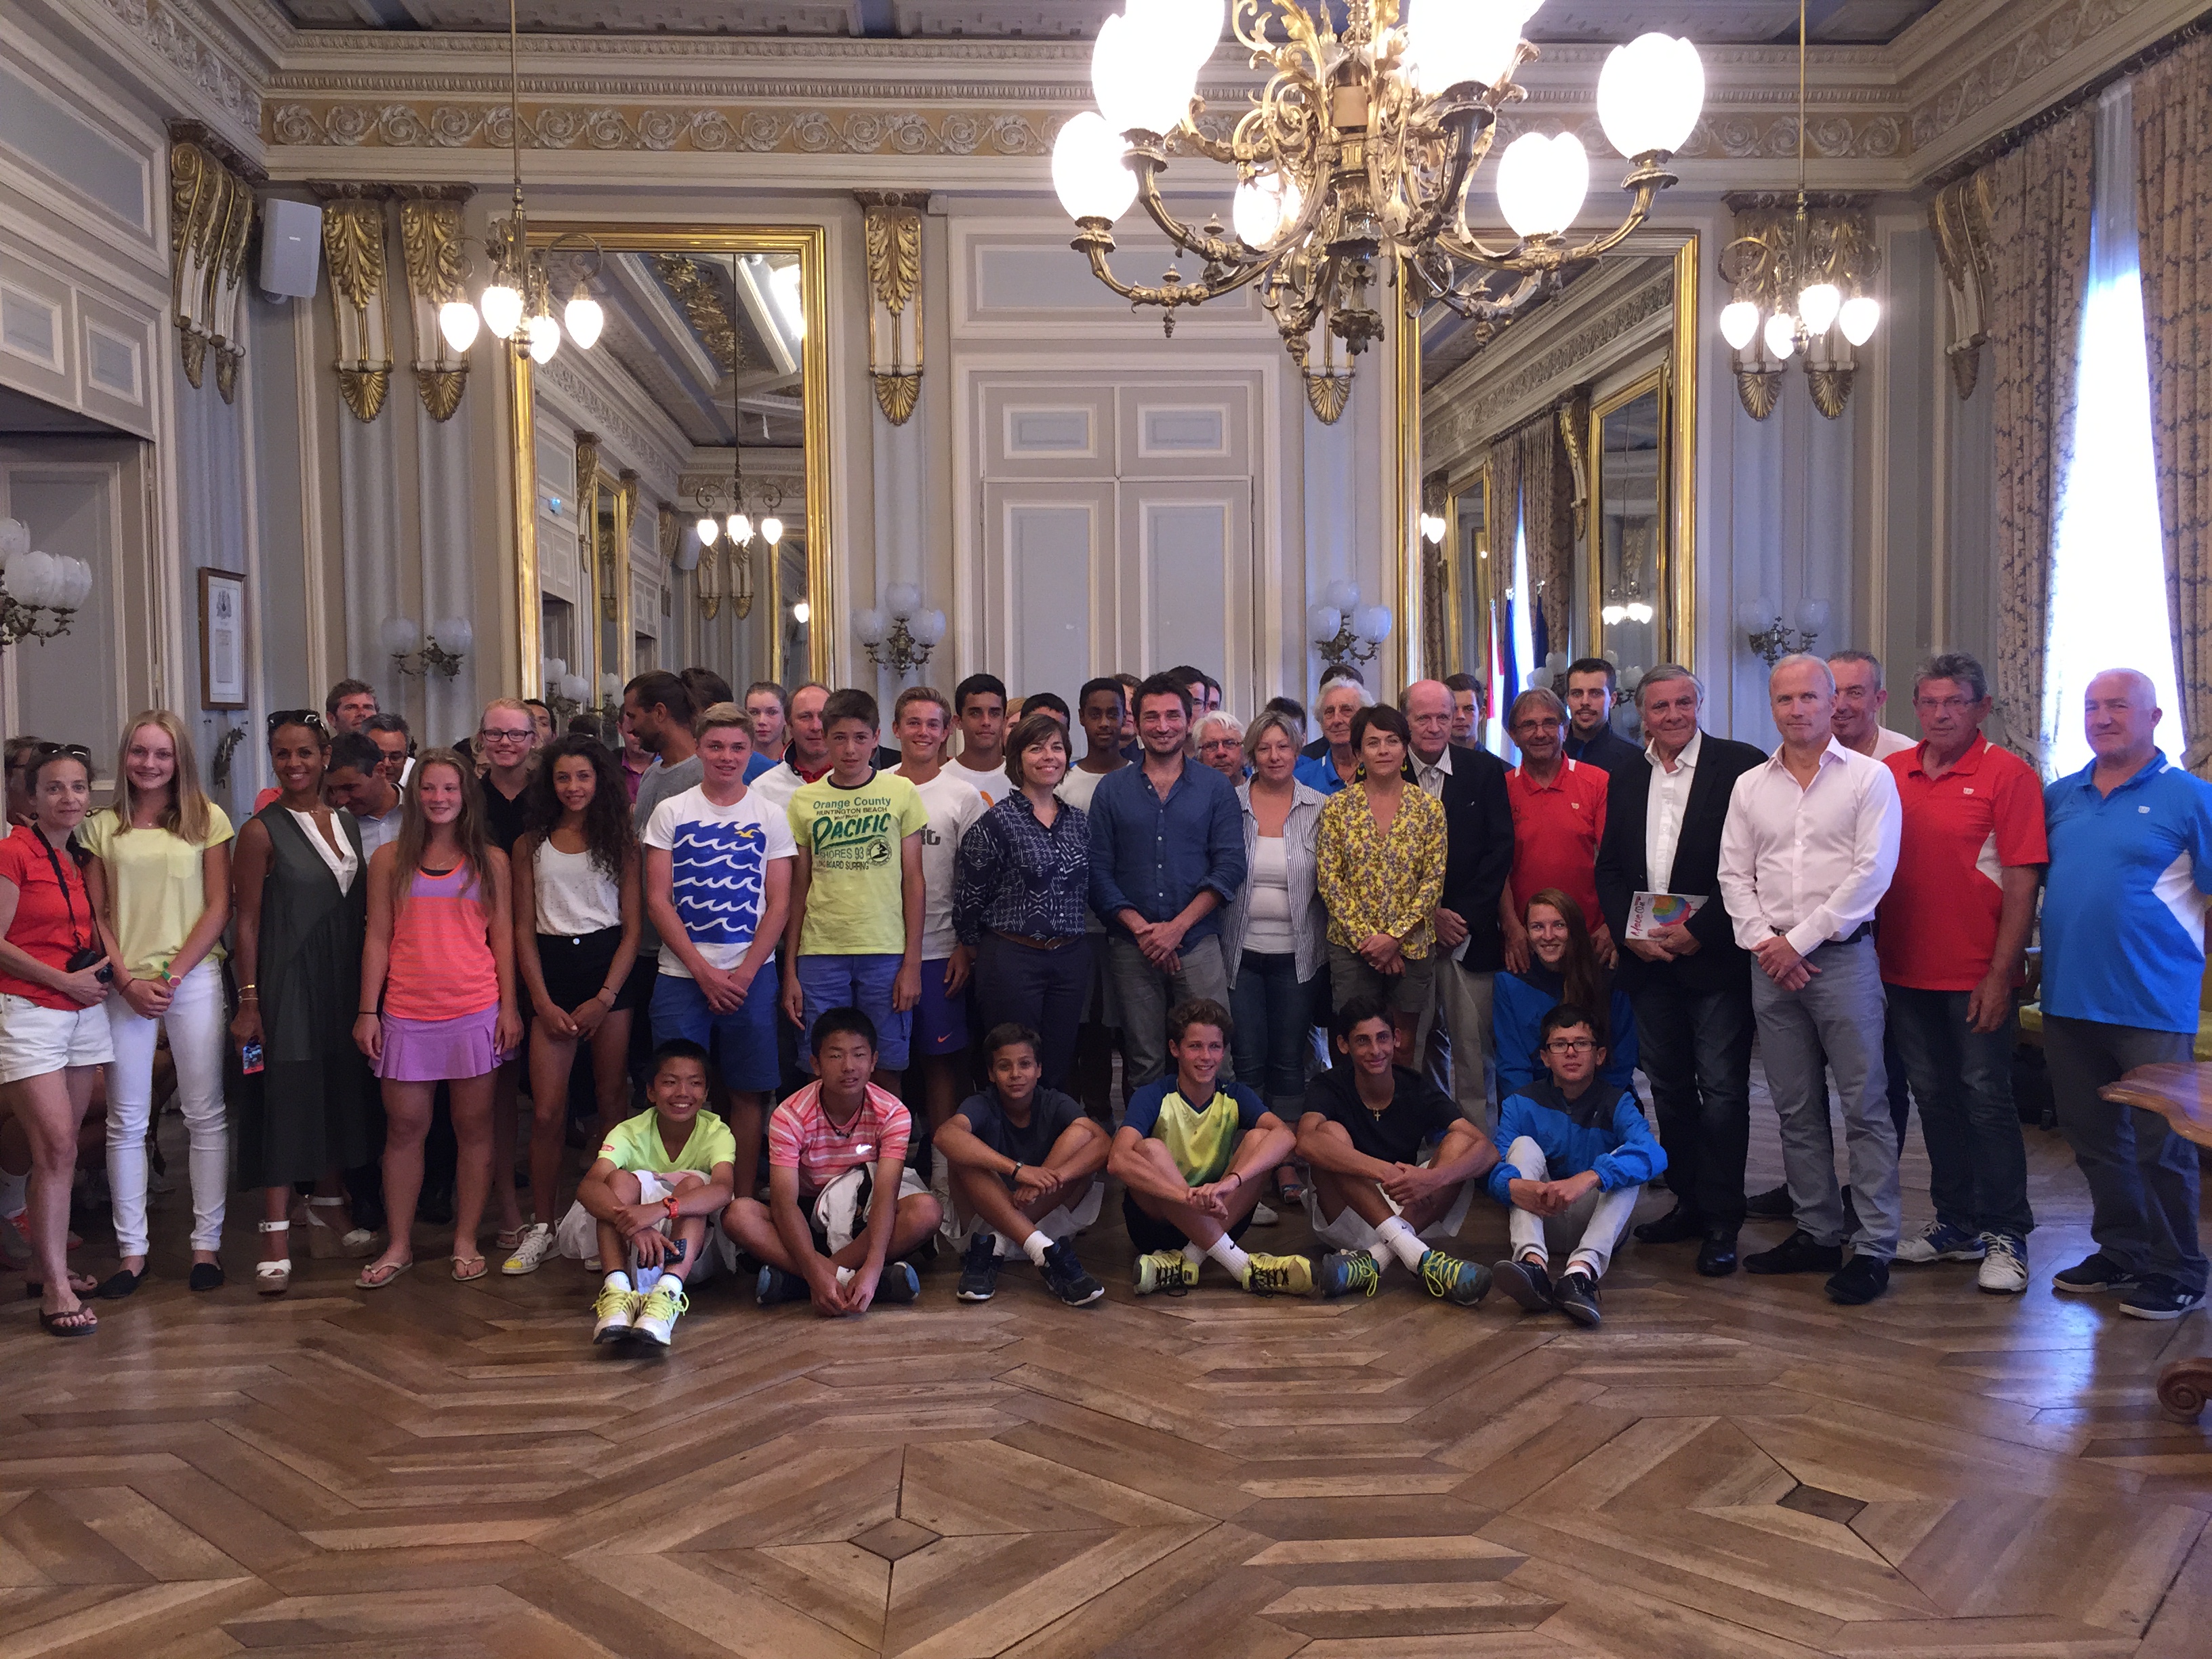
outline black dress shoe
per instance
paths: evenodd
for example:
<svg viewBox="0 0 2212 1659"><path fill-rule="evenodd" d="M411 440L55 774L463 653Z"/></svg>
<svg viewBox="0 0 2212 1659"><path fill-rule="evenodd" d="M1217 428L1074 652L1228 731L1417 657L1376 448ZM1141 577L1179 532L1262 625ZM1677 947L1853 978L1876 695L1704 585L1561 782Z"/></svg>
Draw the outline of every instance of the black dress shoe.
<svg viewBox="0 0 2212 1659"><path fill-rule="evenodd" d="M195 1262L191 1267L188 1279L189 1290L197 1292L207 1292L221 1288L225 1282L224 1269L217 1263Z"/></svg>
<svg viewBox="0 0 2212 1659"><path fill-rule="evenodd" d="M147 1273L144 1268L136 1271L119 1268L117 1272L100 1284L94 1294L103 1299L122 1299L132 1295Z"/></svg>
<svg viewBox="0 0 2212 1659"><path fill-rule="evenodd" d="M1826 1292L1832 1301L1843 1305L1854 1306L1868 1304L1884 1293L1889 1283L1889 1263L1863 1253L1856 1253L1849 1262L1826 1281Z"/></svg>
<svg viewBox="0 0 2212 1659"><path fill-rule="evenodd" d="M1653 1244L1666 1244L1684 1242L1703 1236L1705 1230L1702 1222L1694 1212L1679 1203L1663 1216L1636 1226L1632 1231L1638 1242Z"/></svg>
<svg viewBox="0 0 2212 1659"><path fill-rule="evenodd" d="M1787 1219L1794 1216L1794 1206L1786 1185L1747 1196L1746 1214L1748 1218L1765 1219Z"/></svg>
<svg viewBox="0 0 2212 1659"><path fill-rule="evenodd" d="M1709 1277L1727 1276L1735 1272L1738 1265L1737 1235L1733 1230L1710 1231L1704 1236L1698 1252L1695 1265L1698 1274Z"/></svg>
<svg viewBox="0 0 2212 1659"><path fill-rule="evenodd" d="M1816 1243L1810 1235L1799 1229L1776 1248L1743 1258L1743 1268L1753 1275L1776 1275L1812 1272L1834 1273L1844 1265L1840 1245L1824 1246Z"/></svg>

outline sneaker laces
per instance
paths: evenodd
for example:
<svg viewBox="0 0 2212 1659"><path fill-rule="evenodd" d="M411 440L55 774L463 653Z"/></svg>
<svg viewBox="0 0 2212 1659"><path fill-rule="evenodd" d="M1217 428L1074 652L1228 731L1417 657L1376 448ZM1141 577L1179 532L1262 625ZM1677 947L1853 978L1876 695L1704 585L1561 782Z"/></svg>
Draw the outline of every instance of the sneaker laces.
<svg viewBox="0 0 2212 1659"><path fill-rule="evenodd" d="M606 1283L602 1287L594 1305L594 1316L603 1318L618 1312L628 1311L634 1292Z"/></svg>
<svg viewBox="0 0 2212 1659"><path fill-rule="evenodd" d="M647 1298L646 1307L641 1310L641 1318L655 1316L653 1304L662 1304L666 1312L657 1316L673 1318L687 1313L689 1309L688 1297L678 1283L665 1278ZM677 1288L670 1288L672 1283Z"/></svg>
<svg viewBox="0 0 2212 1659"><path fill-rule="evenodd" d="M1440 1252L1431 1251L1421 1262L1422 1282L1431 1294L1440 1298L1447 1297L1456 1286L1465 1264Z"/></svg>
<svg viewBox="0 0 2212 1659"><path fill-rule="evenodd" d="M1380 1280L1379 1265L1371 1255L1362 1253L1347 1263L1345 1289L1348 1291L1358 1290L1371 1299L1378 1291Z"/></svg>
<svg viewBox="0 0 2212 1659"><path fill-rule="evenodd" d="M1247 1275L1247 1289L1256 1295L1269 1296L1289 1290L1290 1269L1285 1266L1261 1266L1259 1259L1254 1259L1249 1264Z"/></svg>

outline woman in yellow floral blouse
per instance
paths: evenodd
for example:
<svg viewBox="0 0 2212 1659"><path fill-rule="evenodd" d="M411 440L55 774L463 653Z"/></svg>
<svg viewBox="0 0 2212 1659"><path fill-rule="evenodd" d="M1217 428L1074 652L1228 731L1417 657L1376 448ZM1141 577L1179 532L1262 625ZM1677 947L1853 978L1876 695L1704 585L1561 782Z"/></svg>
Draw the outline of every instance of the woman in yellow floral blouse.
<svg viewBox="0 0 2212 1659"><path fill-rule="evenodd" d="M1412 1055L1420 1014L1429 1006L1432 980L1432 914L1440 898L1446 864L1446 822L1440 805L1403 775L1410 732L1396 708L1383 705L1361 709L1353 720L1352 741L1360 765L1354 783L1330 798L1320 816L1316 849L1317 889L1329 915L1328 939L1332 1000L1339 1010L1357 994L1377 995L1389 1006L1401 1057Z"/></svg>

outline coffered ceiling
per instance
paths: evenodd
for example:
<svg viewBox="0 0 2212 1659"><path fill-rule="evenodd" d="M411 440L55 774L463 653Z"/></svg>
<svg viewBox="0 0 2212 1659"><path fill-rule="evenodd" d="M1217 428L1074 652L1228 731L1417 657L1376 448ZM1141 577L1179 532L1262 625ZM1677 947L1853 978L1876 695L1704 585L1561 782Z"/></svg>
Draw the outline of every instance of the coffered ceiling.
<svg viewBox="0 0 2212 1659"><path fill-rule="evenodd" d="M690 35L1015 39L1090 38L1120 0L625 0L617 7L599 0L520 0L520 25L525 32ZM1528 32L1535 41L1618 42L1655 27L1710 44L1753 44L1795 40L1797 0L1547 0ZM295 23L307 28L504 32L508 20L506 0L278 0ZM1887 43L1938 0L1810 0L1808 21L1813 40L1831 44Z"/></svg>

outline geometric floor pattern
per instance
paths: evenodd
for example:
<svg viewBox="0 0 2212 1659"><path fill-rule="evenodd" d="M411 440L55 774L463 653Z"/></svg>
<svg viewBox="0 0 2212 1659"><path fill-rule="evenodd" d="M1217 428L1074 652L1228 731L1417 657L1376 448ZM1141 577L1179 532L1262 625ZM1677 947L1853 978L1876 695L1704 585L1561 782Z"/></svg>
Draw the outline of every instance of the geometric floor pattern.
<svg viewBox="0 0 2212 1659"><path fill-rule="evenodd" d="M829 1325L801 1306L761 1313L726 1284L703 1287L666 1358L629 1358L586 1345L590 1286L574 1264L457 1286L430 1257L385 1293L356 1292L346 1263L310 1263L281 1303L253 1297L246 1232L222 1293L190 1297L175 1259L83 1344L44 1337L26 1302L0 1307L0 1655L260 1659L583 1659L737 1655L770 1658L1463 1659L1463 1656L2203 1659L2212 1650L2212 1434L2162 1419L2151 1385L2163 1358L2212 1347L2205 1315L2160 1327L2051 1294L2048 1277L2086 1249L2085 1198L2063 1144L2030 1129L2036 1284L2022 1299L1978 1296L1969 1267L1898 1271L1892 1295L1860 1311L1832 1307L1816 1279L1699 1281L1684 1249L1623 1248L1607 1284L1605 1326L1588 1334L1491 1302L1472 1313L1433 1304L1398 1275L1372 1303L1254 1302L1209 1278L1185 1300L1133 1298L1115 1208L1083 1244L1110 1298L1082 1313L1052 1304L1024 1265L986 1307L955 1304L949 1260L926 1276L922 1304ZM1486 1261L1504 1246L1502 1215L1478 1205L1467 1249ZM1917 1127L1907 1170L1908 1225L1927 1213ZM1269 1247L1305 1246L1303 1223L1285 1217ZM1777 1169L1770 1131L1756 1151L1755 1182Z"/></svg>

